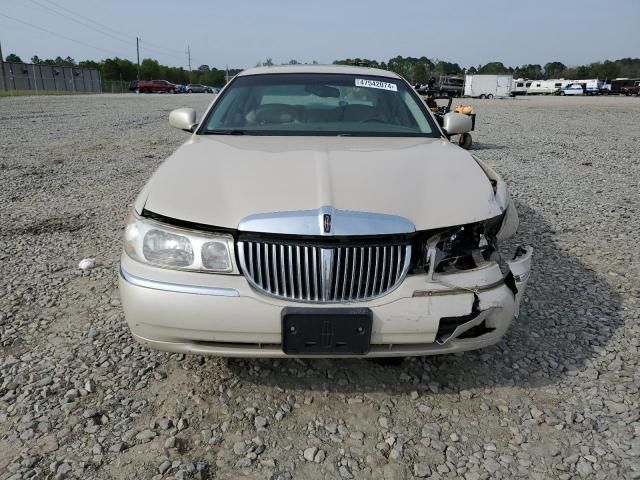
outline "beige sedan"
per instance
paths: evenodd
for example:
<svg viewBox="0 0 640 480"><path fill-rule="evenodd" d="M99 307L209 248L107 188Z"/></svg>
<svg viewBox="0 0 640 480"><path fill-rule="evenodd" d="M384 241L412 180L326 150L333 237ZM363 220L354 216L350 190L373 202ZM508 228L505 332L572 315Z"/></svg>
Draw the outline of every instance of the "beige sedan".
<svg viewBox="0 0 640 480"><path fill-rule="evenodd" d="M120 266L120 292L127 321L136 340L152 348L177 352L245 357L324 356L392 357L449 353L484 347L499 341L517 313L530 272L532 248L520 246L508 260L500 257L497 243L517 232L518 216L501 177L480 160L447 140L447 136L470 130L468 116L449 112L439 124L408 83L394 73L375 69L340 66L297 66L248 69L235 77L215 99L199 123L192 108L172 111L170 125L191 132L186 142L158 168L139 195L128 217Z"/></svg>

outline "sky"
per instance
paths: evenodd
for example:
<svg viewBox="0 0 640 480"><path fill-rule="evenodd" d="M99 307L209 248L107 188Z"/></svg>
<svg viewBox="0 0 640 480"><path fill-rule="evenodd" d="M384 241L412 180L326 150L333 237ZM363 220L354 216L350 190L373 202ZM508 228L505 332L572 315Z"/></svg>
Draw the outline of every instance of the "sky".
<svg viewBox="0 0 640 480"><path fill-rule="evenodd" d="M285 63L292 59L304 62L332 63L336 59L360 57L385 61L398 55L439 59L457 63L464 67L498 61L510 66L557 61L573 66L609 59L640 56L640 0L458 0L454 2L424 0L132 0L0 0L0 42L4 56L14 52L27 62L34 54L42 58L71 57L77 60L92 59L97 60L117 56L136 61L136 37L141 37L140 58L155 58L163 64L188 67L187 47L190 49L193 69L203 64L219 68L247 68L271 57L275 63Z"/></svg>

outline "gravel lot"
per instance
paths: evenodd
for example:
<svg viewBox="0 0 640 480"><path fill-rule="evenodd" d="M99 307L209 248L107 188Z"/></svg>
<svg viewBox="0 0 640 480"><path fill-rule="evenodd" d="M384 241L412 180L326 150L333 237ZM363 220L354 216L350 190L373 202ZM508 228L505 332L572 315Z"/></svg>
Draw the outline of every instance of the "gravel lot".
<svg viewBox="0 0 640 480"><path fill-rule="evenodd" d="M367 361L244 361L163 354L143 349L132 340L125 325L117 291L116 272L125 210L151 173L188 135L168 127L167 112L180 106L194 106L201 112L212 98L206 95L102 96L0 98L0 479L43 478L194 478L303 479L506 478L640 478L640 321L639 172L640 98L520 98L516 100L470 101L479 111L474 152L506 176L522 217L518 240L536 248L534 272L521 314L504 340L490 349L453 356L410 359L395 367ZM83 257L96 257L97 267L85 274L76 267Z"/></svg>

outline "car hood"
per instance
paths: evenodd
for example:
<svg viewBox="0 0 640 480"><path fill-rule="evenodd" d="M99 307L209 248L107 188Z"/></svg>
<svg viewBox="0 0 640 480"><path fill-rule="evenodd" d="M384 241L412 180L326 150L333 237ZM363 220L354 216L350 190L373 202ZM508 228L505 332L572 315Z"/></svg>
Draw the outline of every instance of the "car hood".
<svg viewBox="0 0 640 480"><path fill-rule="evenodd" d="M179 220L228 228L237 228L241 220L249 215L317 209L326 206L345 211L391 214L409 219L419 231L469 223L497 216L502 212L495 198L493 189L485 173L469 153L446 140L431 138L298 137L194 135L163 163L149 181L136 201L136 208Z"/></svg>

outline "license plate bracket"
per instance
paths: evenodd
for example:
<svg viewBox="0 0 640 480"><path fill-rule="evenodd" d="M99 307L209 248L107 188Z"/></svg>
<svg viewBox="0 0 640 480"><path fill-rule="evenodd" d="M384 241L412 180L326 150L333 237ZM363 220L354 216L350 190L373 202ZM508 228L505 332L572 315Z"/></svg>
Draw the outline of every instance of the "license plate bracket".
<svg viewBox="0 0 640 480"><path fill-rule="evenodd" d="M372 327L372 311L367 308L319 308L287 307L282 310L282 347L285 354L290 355L364 355L369 352Z"/></svg>

